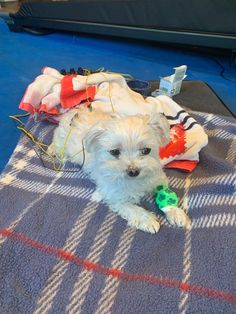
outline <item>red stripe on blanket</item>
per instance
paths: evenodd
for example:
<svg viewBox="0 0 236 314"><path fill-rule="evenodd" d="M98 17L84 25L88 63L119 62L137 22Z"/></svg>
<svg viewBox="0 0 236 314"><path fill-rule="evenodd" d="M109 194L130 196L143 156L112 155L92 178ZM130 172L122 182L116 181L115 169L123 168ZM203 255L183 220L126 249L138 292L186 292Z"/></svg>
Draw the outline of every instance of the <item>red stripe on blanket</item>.
<svg viewBox="0 0 236 314"><path fill-rule="evenodd" d="M190 293L202 296L202 297L218 299L218 300L225 301L236 304L236 294L224 292L220 290L216 290L197 285L191 284L187 282L182 282L167 278L163 278L153 275L137 274L133 274L121 271L121 270L104 266L79 257L68 251L62 250L64 249L55 248L49 245L43 244L30 238L23 234L14 232L9 229L0 229L0 235L25 244L30 246L40 251L45 253L52 254L66 261L71 262L92 271L105 275L115 277L122 280L133 282L146 282L151 284L163 286L171 288L175 288L187 293Z"/></svg>

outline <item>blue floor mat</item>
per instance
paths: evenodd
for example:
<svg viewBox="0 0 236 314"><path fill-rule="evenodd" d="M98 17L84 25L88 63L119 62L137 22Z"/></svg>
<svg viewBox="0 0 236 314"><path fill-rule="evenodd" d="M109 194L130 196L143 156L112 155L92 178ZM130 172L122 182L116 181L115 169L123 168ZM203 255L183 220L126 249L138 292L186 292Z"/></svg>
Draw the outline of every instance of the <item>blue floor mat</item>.
<svg viewBox="0 0 236 314"><path fill-rule="evenodd" d="M174 48L165 48L149 43L129 41L125 41L114 39L71 34L58 33L42 36L37 36L25 33L11 33L8 29L4 21L0 19L0 68L1 72L0 77L1 90L0 94L1 112L0 124L2 131L2 135L0 139L1 150L0 163L0 171L4 168L14 148L19 137L19 133L16 129L14 123L7 117L12 114L21 113L18 107L20 101L28 84L40 73L41 68L47 65L58 69L74 67L82 67L96 69L102 66L109 70L122 73L129 73L137 79L152 80L158 80L159 77L168 75L172 73L172 68L184 64L188 65L187 80L201 80L209 84L232 112L236 113L236 82L227 81L220 76L221 68L210 54L202 54ZM236 81L236 69L230 67L228 58L219 55L218 59L225 69L225 74L228 78Z"/></svg>

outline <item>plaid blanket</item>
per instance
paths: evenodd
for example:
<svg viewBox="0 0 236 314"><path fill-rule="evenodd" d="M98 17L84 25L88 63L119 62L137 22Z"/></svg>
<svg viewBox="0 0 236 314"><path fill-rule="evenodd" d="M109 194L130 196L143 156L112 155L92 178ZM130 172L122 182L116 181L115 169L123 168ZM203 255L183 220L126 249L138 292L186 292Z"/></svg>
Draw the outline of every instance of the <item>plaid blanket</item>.
<svg viewBox="0 0 236 314"><path fill-rule="evenodd" d="M236 297L236 265L236 244L235 184L236 180L235 169L236 147L235 142L236 128L235 119L215 115L193 112L194 118L204 126L209 138L209 145L200 152L200 163L193 173L182 173L175 170L166 170L171 186L179 195L181 206L188 212L193 222L190 230L184 230L172 227L161 217L162 227L157 235L152 235L129 228L125 221L109 210L105 205L93 203L90 199L94 186L83 172L66 164L66 171L56 172L43 166L34 149L32 143L26 136L22 137L0 179L0 313L7 313L156 313L235 313ZM54 126L44 123L35 125L33 133L45 142L49 142ZM152 198L147 198L142 201L147 208L153 209L155 205Z"/></svg>

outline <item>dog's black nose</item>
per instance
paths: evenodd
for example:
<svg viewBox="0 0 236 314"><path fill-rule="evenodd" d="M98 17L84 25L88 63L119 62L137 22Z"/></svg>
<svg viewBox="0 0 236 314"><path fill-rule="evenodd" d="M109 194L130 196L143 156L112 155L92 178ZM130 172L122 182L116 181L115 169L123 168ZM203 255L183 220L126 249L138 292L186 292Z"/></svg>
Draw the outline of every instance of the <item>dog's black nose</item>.
<svg viewBox="0 0 236 314"><path fill-rule="evenodd" d="M127 174L131 177L135 177L139 175L140 171L140 169L131 167L130 166L127 170Z"/></svg>

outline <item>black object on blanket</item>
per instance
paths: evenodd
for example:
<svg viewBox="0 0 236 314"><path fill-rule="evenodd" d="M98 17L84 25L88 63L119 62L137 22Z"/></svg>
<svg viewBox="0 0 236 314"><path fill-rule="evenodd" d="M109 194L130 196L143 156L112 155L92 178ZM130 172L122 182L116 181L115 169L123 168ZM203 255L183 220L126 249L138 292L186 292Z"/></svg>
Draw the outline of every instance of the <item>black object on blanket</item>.
<svg viewBox="0 0 236 314"><path fill-rule="evenodd" d="M191 110L199 111L203 112L212 113L223 115L231 117L234 117L233 113L230 111L224 103L209 85L201 81L183 81L180 94L173 97L176 102L183 107L188 108ZM150 87L148 94L149 96L155 89L159 88L159 81L149 81Z"/></svg>
<svg viewBox="0 0 236 314"><path fill-rule="evenodd" d="M166 169L171 186L177 193L180 199L180 205L186 209L192 219L192 226L190 230L174 229L161 217L162 228L158 234L152 235L129 228L125 221L112 212L102 203L96 204L91 201L91 195L95 188L83 172L56 172L42 166L32 147L32 143L27 136L22 137L0 179L0 303L1 313L128 313L234 313L236 301L236 272L235 265L236 253L235 176L236 148L235 142L236 126L234 118L205 113L192 112L193 117L204 126L209 138L209 145L201 150L200 163L194 172L188 174ZM51 137L54 126L43 121L35 127L34 133L36 137L48 142ZM154 200L148 197L143 200L143 205L150 210L155 208ZM207 102L211 102L211 91ZM192 106L186 102L187 107Z"/></svg>
<svg viewBox="0 0 236 314"><path fill-rule="evenodd" d="M232 117L234 116L223 102L210 86L205 83L201 81L183 81L181 90L180 94L174 96L173 98L177 103L183 107L198 111L219 114L227 116ZM132 81L128 81L127 83L130 88L144 96L150 96L153 91L159 88L159 81L147 81L136 80Z"/></svg>

